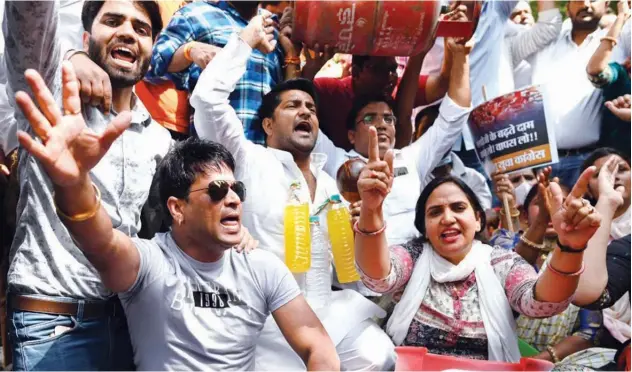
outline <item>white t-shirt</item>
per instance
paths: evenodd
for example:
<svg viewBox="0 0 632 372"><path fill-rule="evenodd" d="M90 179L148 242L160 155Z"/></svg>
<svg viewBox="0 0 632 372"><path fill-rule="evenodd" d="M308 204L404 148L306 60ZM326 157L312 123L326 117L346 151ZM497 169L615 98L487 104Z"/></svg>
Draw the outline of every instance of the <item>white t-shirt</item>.
<svg viewBox="0 0 632 372"><path fill-rule="evenodd" d="M134 239L141 261L138 277L128 292L119 294L127 317L134 351L134 360L138 370L252 370L254 366L254 353L258 337L268 315L301 294L296 282L285 265L271 253L258 249L246 254L229 249L218 262L205 263L197 261L187 255L177 246L170 233L156 235L152 240Z"/></svg>

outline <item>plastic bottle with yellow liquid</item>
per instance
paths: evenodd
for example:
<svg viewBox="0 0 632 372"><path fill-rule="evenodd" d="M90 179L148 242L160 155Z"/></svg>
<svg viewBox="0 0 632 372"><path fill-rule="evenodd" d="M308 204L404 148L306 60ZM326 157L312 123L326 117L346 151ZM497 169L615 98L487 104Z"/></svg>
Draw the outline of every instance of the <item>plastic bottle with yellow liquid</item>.
<svg viewBox="0 0 632 372"><path fill-rule="evenodd" d="M338 280L341 284L361 280L355 266L354 236L351 227L351 217L349 212L345 205L343 204L339 195L333 195L330 199L332 205L327 214L328 229L331 242L335 268Z"/></svg>
<svg viewBox="0 0 632 372"><path fill-rule="evenodd" d="M309 206L307 202L301 202L299 196L301 186L300 182L296 181L291 184L287 205L286 205L284 213L285 262L292 273L303 273L308 271L311 265L311 248L310 225Z"/></svg>

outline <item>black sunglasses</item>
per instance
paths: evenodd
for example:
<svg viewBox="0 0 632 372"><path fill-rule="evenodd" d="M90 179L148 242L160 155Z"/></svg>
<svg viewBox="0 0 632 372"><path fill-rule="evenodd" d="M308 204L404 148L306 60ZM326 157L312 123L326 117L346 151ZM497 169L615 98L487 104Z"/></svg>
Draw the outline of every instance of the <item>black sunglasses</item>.
<svg viewBox="0 0 632 372"><path fill-rule="evenodd" d="M214 180L209 183L208 187L194 190L191 190L189 193L206 190L208 194L212 201L218 202L224 199L228 193L229 189L235 192L239 198L241 202L245 202L246 192L246 188L243 182L239 181L230 182L223 180Z"/></svg>

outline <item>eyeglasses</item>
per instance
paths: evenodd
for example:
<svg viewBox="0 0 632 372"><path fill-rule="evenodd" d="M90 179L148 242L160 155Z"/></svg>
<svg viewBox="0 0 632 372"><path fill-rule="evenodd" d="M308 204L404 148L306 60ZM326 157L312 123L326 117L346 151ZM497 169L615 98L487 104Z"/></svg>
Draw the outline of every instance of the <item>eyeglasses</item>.
<svg viewBox="0 0 632 372"><path fill-rule="evenodd" d="M245 201L246 193L246 188L243 182L239 181L230 182L223 180L214 180L209 183L208 187L189 191L189 194L195 192L206 190L209 196L213 202L218 202L224 199L228 193L229 189L236 193L242 203Z"/></svg>
<svg viewBox="0 0 632 372"><path fill-rule="evenodd" d="M362 116L364 117L355 124L361 123L368 126L376 126L380 118L386 125L393 126L396 124L397 120L395 116L391 114L387 114L383 115L374 113L369 113Z"/></svg>

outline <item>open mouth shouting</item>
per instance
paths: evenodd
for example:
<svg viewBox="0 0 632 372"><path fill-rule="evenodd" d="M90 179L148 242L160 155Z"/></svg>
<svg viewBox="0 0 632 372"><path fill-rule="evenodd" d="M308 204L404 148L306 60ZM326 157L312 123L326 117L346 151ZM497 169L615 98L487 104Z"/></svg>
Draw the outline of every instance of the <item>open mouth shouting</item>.
<svg viewBox="0 0 632 372"><path fill-rule="evenodd" d="M440 238L443 243L447 244L451 244L457 241L461 235L462 235L460 230L456 228L450 228L443 230L444 231L440 234Z"/></svg>
<svg viewBox="0 0 632 372"><path fill-rule="evenodd" d="M137 54L133 50L126 46L119 45L112 48L110 54L115 63L124 68L132 68L137 59Z"/></svg>
<svg viewBox="0 0 632 372"><path fill-rule="evenodd" d="M299 135L304 136L311 136L313 130L312 126L309 121L303 121L305 120L298 122L294 127L294 131L298 133Z"/></svg>
<svg viewBox="0 0 632 372"><path fill-rule="evenodd" d="M239 233L241 226L240 217L239 213L235 211L230 211L232 212L224 213L220 221L221 226L230 233Z"/></svg>

